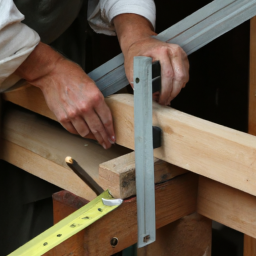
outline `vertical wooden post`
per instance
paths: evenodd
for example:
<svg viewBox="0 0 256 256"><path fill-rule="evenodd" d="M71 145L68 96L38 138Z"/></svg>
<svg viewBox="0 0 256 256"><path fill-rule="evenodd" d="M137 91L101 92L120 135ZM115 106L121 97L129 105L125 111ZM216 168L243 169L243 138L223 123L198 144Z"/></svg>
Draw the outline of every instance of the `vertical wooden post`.
<svg viewBox="0 0 256 256"><path fill-rule="evenodd" d="M250 71L249 98L249 113L248 128L248 132L253 135L256 135L256 15L255 17L251 19L250 28ZM244 235L244 256L256 256L256 239L246 235Z"/></svg>
<svg viewBox="0 0 256 256"><path fill-rule="evenodd" d="M197 213L195 213L184 217L157 230L156 233L156 242L149 245L145 247L138 249L137 255L140 256L170 256L168 255L177 256L211 256L212 222L211 220Z"/></svg>

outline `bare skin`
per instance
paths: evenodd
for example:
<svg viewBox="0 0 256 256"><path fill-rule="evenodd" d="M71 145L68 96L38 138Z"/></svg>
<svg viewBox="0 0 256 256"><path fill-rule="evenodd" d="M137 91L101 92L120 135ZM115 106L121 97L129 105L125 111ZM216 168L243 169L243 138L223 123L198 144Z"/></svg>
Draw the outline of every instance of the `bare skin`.
<svg viewBox="0 0 256 256"><path fill-rule="evenodd" d="M31 84L41 89L43 93L48 106L65 129L72 133L86 138L91 132L98 142L106 149L110 147L115 141L115 136L111 112L106 104L103 96L95 84L81 68L76 64L68 60L48 46L40 42L35 49L16 71L18 75L25 79ZM141 16L133 14L124 14L116 16L113 20L121 47L125 58L125 68L127 77L132 86L133 74L133 56L145 56L152 57L153 61L160 60L162 71L162 90L161 94L157 100L161 105L168 105L171 100L178 95L189 79L188 71L189 65L186 54L179 46L161 42L151 37L154 33L152 26L149 21Z"/></svg>
<svg viewBox="0 0 256 256"><path fill-rule="evenodd" d="M136 56L144 56L151 57L153 62L159 60L161 64L162 89L160 97L156 100L162 105L169 105L170 101L174 99L185 86L189 79L189 64L186 53L178 45L165 43L151 37L156 33L153 30L150 22L141 16L133 14L123 14L116 16L113 20L121 47L125 58L125 69L128 80L133 87L133 58Z"/></svg>

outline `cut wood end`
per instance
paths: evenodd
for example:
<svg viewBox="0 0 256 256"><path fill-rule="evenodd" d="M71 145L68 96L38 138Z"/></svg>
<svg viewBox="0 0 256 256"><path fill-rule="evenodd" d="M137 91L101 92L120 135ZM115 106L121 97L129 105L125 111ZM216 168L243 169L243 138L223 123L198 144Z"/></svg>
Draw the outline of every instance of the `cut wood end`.
<svg viewBox="0 0 256 256"><path fill-rule="evenodd" d="M72 157L68 156L65 158L65 162L71 164L73 164L73 160Z"/></svg>

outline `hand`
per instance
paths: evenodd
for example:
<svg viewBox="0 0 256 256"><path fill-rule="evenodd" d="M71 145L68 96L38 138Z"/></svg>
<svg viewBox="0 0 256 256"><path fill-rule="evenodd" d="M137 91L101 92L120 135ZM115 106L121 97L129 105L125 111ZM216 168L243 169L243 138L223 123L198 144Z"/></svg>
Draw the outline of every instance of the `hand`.
<svg viewBox="0 0 256 256"><path fill-rule="evenodd" d="M64 58L48 46L44 45L39 46L39 51L41 47L40 57L36 58L37 53L29 57L20 67L17 73L27 79L31 84L40 88L43 93L48 106L65 129L74 134L78 134L82 137L86 137L91 132L102 146L106 149L110 147L115 141L115 137L111 112L106 104L103 96L95 84L84 72L78 65ZM44 60L40 59L42 55L47 56L48 60ZM34 68L30 63L37 63L38 67Z"/></svg>
<svg viewBox="0 0 256 256"><path fill-rule="evenodd" d="M153 98L162 105L169 105L172 100L179 94L182 88L184 88L189 79L189 64L186 53L184 52L182 48L177 45L165 43L151 37L140 40L132 44L129 48L125 55L125 69L128 80L133 87L133 58L136 56L144 56L151 57L153 62L159 60L161 65L161 77L162 87L161 94L155 94Z"/></svg>
<svg viewBox="0 0 256 256"><path fill-rule="evenodd" d="M168 105L172 99L174 99L185 86L189 79L189 64L186 53L177 45L165 43L158 40L151 36L156 35L150 22L142 16L134 14L122 14L115 17L113 20L125 60L125 69L128 80L133 87L133 58L136 56L144 56L151 57L153 62L159 60L161 65L162 90L160 95L155 95L154 99L163 105Z"/></svg>

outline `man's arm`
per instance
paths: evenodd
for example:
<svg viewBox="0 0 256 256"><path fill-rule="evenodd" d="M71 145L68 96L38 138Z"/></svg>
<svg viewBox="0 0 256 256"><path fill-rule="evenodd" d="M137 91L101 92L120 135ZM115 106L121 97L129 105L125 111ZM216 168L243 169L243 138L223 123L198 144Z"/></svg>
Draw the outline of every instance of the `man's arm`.
<svg viewBox="0 0 256 256"><path fill-rule="evenodd" d="M177 45L165 43L151 37L156 34L153 30L152 24L142 16L134 14L122 14L115 17L113 21L123 54L124 54L126 75L131 85L133 86L133 60L134 56L146 56L151 57L153 61L159 60L161 64L162 88L160 97L155 98L161 105L168 105L172 99L174 99L185 86L189 79L189 64L186 53Z"/></svg>
<svg viewBox="0 0 256 256"><path fill-rule="evenodd" d="M69 132L85 137L91 132L102 146L106 149L110 147L115 141L115 137L111 113L105 102L102 94L94 83L77 64L68 60L54 50L49 46L43 43L40 43L35 49L16 71L18 75L26 80L31 84L41 89L48 105L59 121Z"/></svg>

